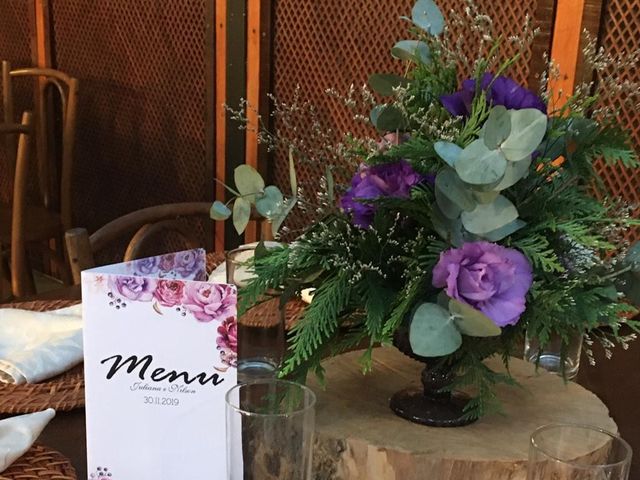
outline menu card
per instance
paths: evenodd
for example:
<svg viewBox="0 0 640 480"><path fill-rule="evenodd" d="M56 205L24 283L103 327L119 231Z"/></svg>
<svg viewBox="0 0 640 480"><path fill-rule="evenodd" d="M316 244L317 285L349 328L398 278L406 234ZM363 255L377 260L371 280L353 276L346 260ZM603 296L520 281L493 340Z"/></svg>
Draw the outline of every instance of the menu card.
<svg viewBox="0 0 640 480"><path fill-rule="evenodd" d="M88 270L82 273L86 398L88 469L90 479L107 480L151 479L160 480L200 480L204 478L226 478L225 421L225 394L237 382L236 286L205 282L205 251L191 250Z"/></svg>

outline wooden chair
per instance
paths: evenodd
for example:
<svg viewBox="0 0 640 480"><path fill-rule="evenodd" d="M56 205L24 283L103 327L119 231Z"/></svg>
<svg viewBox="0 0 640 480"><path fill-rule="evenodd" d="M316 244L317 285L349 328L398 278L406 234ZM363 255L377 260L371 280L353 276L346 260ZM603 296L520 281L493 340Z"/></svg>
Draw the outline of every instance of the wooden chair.
<svg viewBox="0 0 640 480"><path fill-rule="evenodd" d="M179 220L186 217L209 217L211 202L190 202L159 205L138 210L118 218L105 225L91 235L83 228L75 228L66 232L65 238L70 266L74 284L79 284L81 271L95 266L94 254L118 239L135 232L126 249L123 261L129 261L140 257L146 244L161 233L169 231L179 235L185 242L186 249L201 247L191 233ZM252 219L258 221L263 239L270 240L270 225L254 213Z"/></svg>
<svg viewBox="0 0 640 480"><path fill-rule="evenodd" d="M24 68L12 70L9 62L2 61L2 98L5 123L12 123L14 115L13 82L19 78L31 78L36 86L34 128L37 156L37 167L38 205L29 204L25 208L23 217L24 237L30 248L38 247L44 254L45 259L53 261L65 280L69 280L62 242L63 233L72 227L72 177L78 89L78 80L56 70L39 68ZM49 94L52 87L59 93L61 109L62 127L62 142L56 142L52 108L53 102ZM5 242L10 241L12 233L10 228L12 224L11 209L6 205L0 207L0 241ZM15 144L16 140L15 135L9 135L6 142L9 161L13 164L15 157ZM61 153L61 162L56 161L56 153L59 149ZM51 239L55 247L50 249Z"/></svg>
<svg viewBox="0 0 640 480"><path fill-rule="evenodd" d="M16 297L21 297L34 291L32 279L26 256L26 242L28 237L26 232L27 218L26 200L31 141L33 130L31 112L25 112L22 117L22 123L18 124L4 123L0 124L0 135L18 135L17 151L15 155L15 167L13 197L9 215L1 217L3 232L6 226L9 232L6 237L4 233L0 239L0 245L4 254L6 248L10 247L10 279L12 294ZM6 263L3 255L0 268L5 269ZM3 276L7 276L7 272L3 272Z"/></svg>

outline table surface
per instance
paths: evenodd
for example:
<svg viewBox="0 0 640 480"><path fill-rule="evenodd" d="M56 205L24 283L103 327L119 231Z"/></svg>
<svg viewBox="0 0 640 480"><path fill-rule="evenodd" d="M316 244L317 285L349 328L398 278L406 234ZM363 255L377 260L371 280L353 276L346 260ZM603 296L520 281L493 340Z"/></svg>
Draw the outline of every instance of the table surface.
<svg viewBox="0 0 640 480"><path fill-rule="evenodd" d="M628 350L615 349L613 358L607 360L599 349L595 349L596 366L590 366L584 357L577 382L598 395L609 409L612 417L618 426L621 436L629 442L635 452L630 478L640 478L640 417L636 412L637 405L640 404L640 373L637 368L640 363L640 342L632 342ZM84 409L68 412L59 412L42 434L41 442L58 450L69 458L77 471L79 479L86 478L86 450ZM62 296L59 291L56 298L79 298L79 289L71 288Z"/></svg>

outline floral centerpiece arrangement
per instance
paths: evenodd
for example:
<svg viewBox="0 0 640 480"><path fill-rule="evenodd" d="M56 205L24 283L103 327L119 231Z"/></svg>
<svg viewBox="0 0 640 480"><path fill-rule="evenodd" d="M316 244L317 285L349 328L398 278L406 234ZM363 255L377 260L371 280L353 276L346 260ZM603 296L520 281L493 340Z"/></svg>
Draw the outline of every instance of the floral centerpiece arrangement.
<svg viewBox="0 0 640 480"><path fill-rule="evenodd" d="M315 288L313 300L289 335L290 346L280 374L303 380L310 370L322 377L322 358L365 345L361 360L363 372L371 370L374 346L394 344L410 355L438 367L447 380L437 385L441 391L465 387L473 396L461 407L464 420L476 419L499 405L493 386L500 382L514 383L508 374L493 371L483 361L491 356L520 356L524 332L545 344L554 335L567 340L575 331L587 333L587 342L600 341L608 351L616 342L624 347L635 337L622 324L637 332L639 324L631 319L640 300L640 247L624 241L629 229L640 224L632 215L633 207L607 195L593 165L599 161L622 168L636 168L640 164L612 110L596 107L598 98L591 85L582 86L558 108L557 95L548 92L548 75L543 76L540 95L526 88L507 75L520 54L501 62L500 52L505 43L525 40L482 37L486 48L479 58L466 64L446 26L442 13L432 0L417 0L411 15L413 39L399 41L391 54L406 65L406 74L372 74L365 97L377 101L368 118L384 138L372 141L350 138L340 151L356 165L350 185L340 186L330 165L321 181L319 218L290 244L270 251L259 247L254 266L257 278L239 293L241 311L261 301L268 291L279 290L285 300L307 288ZM250 166L237 169L232 209L217 201L211 215L220 220L231 216L239 232L246 226L252 208L273 221L276 232L292 208L302 203L292 159L305 154L290 141L292 194L286 197L276 186L268 186ZM585 53L594 69L608 69L615 61L589 42ZM263 129L260 137L274 146L286 145L275 134ZM605 77L603 85L637 95L638 85L615 86ZM491 23L485 16L475 15L472 22L476 31Z"/></svg>

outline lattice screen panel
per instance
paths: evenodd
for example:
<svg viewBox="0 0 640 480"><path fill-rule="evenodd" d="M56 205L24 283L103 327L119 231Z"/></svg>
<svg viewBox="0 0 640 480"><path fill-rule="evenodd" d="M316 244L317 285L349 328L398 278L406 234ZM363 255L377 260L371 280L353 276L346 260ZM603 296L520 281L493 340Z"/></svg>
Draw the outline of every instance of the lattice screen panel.
<svg viewBox="0 0 640 480"><path fill-rule="evenodd" d="M600 39L602 46L608 51L616 55L640 49L640 10L636 0L608 0L605 4L605 10ZM613 194L618 195L637 206L636 217L640 212L640 173L636 170L625 169L618 167L606 167L602 164L599 169L607 186ZM624 103L624 99L601 89L600 93L604 104L613 107L618 113L618 118L623 125L630 130L632 139L637 152L640 153L640 113L637 108ZM640 70L635 66L617 74L617 82L640 82ZM640 232L636 229L631 236L631 240L640 238Z"/></svg>
<svg viewBox="0 0 640 480"><path fill-rule="evenodd" d="M9 60L14 67L31 66L32 62L31 47L31 21L28 0L0 0L0 60ZM27 109L33 109L32 82L17 82L14 89L16 121L20 119L21 113ZM8 202L11 196L13 182L7 164L4 141L0 138L0 201L4 203ZM0 119L5 117L0 103Z"/></svg>
<svg viewBox="0 0 640 480"><path fill-rule="evenodd" d="M363 85L370 74L377 72L401 72L402 64L391 57L389 52L394 42L408 36L408 23L398 17L410 14L414 0L383 1L361 0L274 0L275 29L273 33L273 92L280 102L292 103L297 85L301 86L299 94L317 107L319 119L332 132L336 142L348 131L361 135L372 132L362 124L354 122L351 112L324 93L327 88L334 88L340 92L347 92L351 84ZM524 0L517 2L496 2L492 0L479 0L479 8L493 17L497 33L507 37L521 33L526 15L534 16L537 0ZM317 181L325 167L306 164L298 167L302 185L311 196L317 187ZM273 169L276 183L288 190L288 161L284 152L277 152ZM530 53L527 53L509 74L525 84L529 76ZM311 218L299 213L291 216L288 223L294 232L308 223ZM463 44L465 50L472 59L478 46L477 38L467 32ZM461 13L465 4L464 0L447 0L439 2L444 13L454 8ZM292 126L308 141L312 141L309 125L302 121ZM276 121L275 128L286 127ZM465 71L470 73L471 65Z"/></svg>
<svg viewBox="0 0 640 480"><path fill-rule="evenodd" d="M205 73L206 31L206 0L113 0L97 2L93 0L51 0L52 29L55 33L55 55L58 68L78 77L80 81L76 165L74 175L74 206L76 223L94 230L113 218L146 206L172 202L206 200L213 189L207 176L205 145L206 86ZM199 223L194 226L202 239L212 233Z"/></svg>

